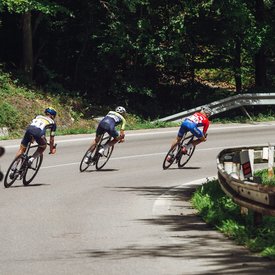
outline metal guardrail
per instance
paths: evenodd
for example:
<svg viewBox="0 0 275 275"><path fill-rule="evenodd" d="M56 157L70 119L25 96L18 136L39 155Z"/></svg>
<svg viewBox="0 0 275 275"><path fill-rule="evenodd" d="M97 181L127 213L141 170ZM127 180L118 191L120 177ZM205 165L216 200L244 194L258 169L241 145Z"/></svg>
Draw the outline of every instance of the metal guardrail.
<svg viewBox="0 0 275 275"><path fill-rule="evenodd" d="M206 104L213 110L213 114L216 114L231 110L231 109L238 108L243 108L244 106L261 105L275 105L275 93L256 93L254 94L241 94L224 99L212 102L213 103ZM202 110L201 109L203 105L192 109L188 110L169 116L156 120L157 121L167 121L165 122L174 121L179 121L183 119L185 117L192 114L197 111ZM247 115L249 116L248 112Z"/></svg>
<svg viewBox="0 0 275 275"><path fill-rule="evenodd" d="M250 150L253 154L255 170L259 169L263 169L263 163L268 162L263 159L263 149L267 146L258 146L256 147L247 147L227 149L221 151L217 157L218 179L221 187L226 194L231 197L234 202L243 207L250 209L256 213L263 215L275 216L275 187L263 185L255 177L248 180L243 178L240 174L238 176L238 171L241 171L241 168L239 156L240 152L246 151ZM235 170L231 168L235 166ZM231 164L232 166L228 169Z"/></svg>

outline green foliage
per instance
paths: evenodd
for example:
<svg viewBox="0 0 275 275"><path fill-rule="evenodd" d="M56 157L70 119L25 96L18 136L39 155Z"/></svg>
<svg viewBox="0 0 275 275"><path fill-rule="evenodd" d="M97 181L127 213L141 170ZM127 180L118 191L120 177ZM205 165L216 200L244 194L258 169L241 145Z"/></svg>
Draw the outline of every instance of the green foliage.
<svg viewBox="0 0 275 275"><path fill-rule="evenodd" d="M233 203L231 199L224 195L223 191L221 190L219 185L217 181L210 181L204 184L197 190L192 198L192 202L199 211L203 218L209 223L213 225L217 225L219 226L223 219L225 212L229 216L234 216L239 212L239 208Z"/></svg>
<svg viewBox="0 0 275 275"><path fill-rule="evenodd" d="M146 120L142 119L142 118L132 114L128 114L126 119L127 121L126 129L130 130L139 129L152 129L157 128L174 127L178 127L179 125L179 123L170 122L153 122Z"/></svg>
<svg viewBox="0 0 275 275"><path fill-rule="evenodd" d="M194 206L205 221L215 227L228 237L232 239L238 244L246 246L253 252L259 253L263 256L275 259L275 249L274 245L275 231L275 217L264 216L262 225L259 227L253 227L253 213L249 211L248 215L244 216L240 214L240 207L224 194L219 185L218 181L214 180L215 181L209 181L200 186L193 195L191 201Z"/></svg>
<svg viewBox="0 0 275 275"><path fill-rule="evenodd" d="M2 8L5 7L7 8L9 12L20 13L25 13L31 11L39 11L45 14L53 15L57 13L58 12L67 12L67 10L63 7L58 4L57 5L57 1L43 0L34 0L30 1L16 0L2 0Z"/></svg>
<svg viewBox="0 0 275 275"><path fill-rule="evenodd" d="M269 178L268 173L268 169L262 169L264 170L259 170L254 173L255 176L260 177L261 181L261 184L269 186L275 186L275 177L271 178ZM275 173L275 169L273 169L274 174Z"/></svg>
<svg viewBox="0 0 275 275"><path fill-rule="evenodd" d="M274 260L275 258L275 246L272 246L265 248L261 253L262 256L267 257Z"/></svg>
<svg viewBox="0 0 275 275"><path fill-rule="evenodd" d="M19 113L13 106L8 103L4 102L0 103L0 127L7 127L12 129L16 129L19 127L20 123L20 118Z"/></svg>
<svg viewBox="0 0 275 275"><path fill-rule="evenodd" d="M247 242L247 231L245 226L240 224L236 221L231 219L225 219L227 220L222 220L222 222L221 226L217 226L218 229L228 237L235 240L238 244L245 245Z"/></svg>
<svg viewBox="0 0 275 275"><path fill-rule="evenodd" d="M240 75L242 87L246 89L255 85L255 74L261 66L255 67L255 54L262 48L265 55L262 60L267 66L265 86L269 89L275 82L275 68L272 61L275 43L274 6L268 1L264 1L264 17L260 21L256 16L260 10L256 10L254 3L248 0L222 1L205 0L201 1L177 1L119 0L101 1L75 0L62 1L52 0L2 0L1 5L0 23L2 42L0 48L0 60L5 63L8 69L20 72L22 61L22 24L20 18L23 13L30 12L32 19L34 63L34 83L48 91L59 91L59 84L69 90L76 90L94 105L109 105L122 104L129 107L144 118L153 118L208 103L216 94L215 85L222 87L217 93L221 95L225 89L235 89L236 78ZM148 113L148 108L135 102L154 102ZM204 83L203 92L198 89L198 84ZM240 49L236 49L239 41Z"/></svg>

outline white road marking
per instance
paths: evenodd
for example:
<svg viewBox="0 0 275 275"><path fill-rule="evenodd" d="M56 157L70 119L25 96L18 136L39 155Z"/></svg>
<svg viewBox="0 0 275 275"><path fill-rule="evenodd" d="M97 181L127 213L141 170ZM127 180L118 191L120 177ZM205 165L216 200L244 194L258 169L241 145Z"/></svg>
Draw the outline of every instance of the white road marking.
<svg viewBox="0 0 275 275"><path fill-rule="evenodd" d="M167 150L166 152L162 152L146 154L134 155L119 157L111 157L109 161L121 160L137 158L151 157L163 155L167 154ZM76 165L80 165L80 161L76 162L74 162L61 164L49 166L43 167L40 168L42 169L47 169L60 167L67 166ZM200 148L196 149L196 152L203 151L207 151L216 150L225 149L225 147L212 147L210 148ZM247 145L240 145L236 147L247 147ZM252 146L262 146L262 144L256 144Z"/></svg>
<svg viewBox="0 0 275 275"><path fill-rule="evenodd" d="M182 204L186 203L184 201L180 202L177 200L176 201L172 199L171 193L175 193L175 191L179 190L179 193L183 186L190 185L200 185L208 181L216 180L217 179L216 175L211 177L203 178L196 180L184 183L183 184L181 179L178 183L175 183L175 186L171 188L158 197L155 201L152 210L153 215L159 216L160 215L165 215L163 216L170 215L180 215L181 210L184 206L180 208L179 205L180 203ZM173 203L177 203L175 207L173 207Z"/></svg>
<svg viewBox="0 0 275 275"><path fill-rule="evenodd" d="M266 127L275 126L275 124L273 123L260 123L262 124L244 125L235 125L229 126L223 125L218 127L212 126L209 128L209 132L214 131L221 130L228 130L244 128L262 127ZM151 132L133 133L127 133L127 137L143 136L154 135L166 134L177 133L177 129L173 129L161 131L153 131L157 129L152 129L152 131ZM56 142L59 143L77 142L86 141L90 141L94 138L94 134L92 134L88 137L83 137L68 139L59 139L60 136L56 136ZM18 148L20 144L14 145L7 145L1 144L2 142L0 144L6 148L6 149L13 148ZM5 142L4 140L3 143Z"/></svg>

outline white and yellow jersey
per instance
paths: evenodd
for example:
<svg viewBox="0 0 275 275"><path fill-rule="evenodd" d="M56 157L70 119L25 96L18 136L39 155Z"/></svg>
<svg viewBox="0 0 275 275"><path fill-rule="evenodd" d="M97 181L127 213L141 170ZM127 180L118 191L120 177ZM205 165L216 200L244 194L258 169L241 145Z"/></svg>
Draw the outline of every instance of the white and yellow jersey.
<svg viewBox="0 0 275 275"><path fill-rule="evenodd" d="M107 117L111 117L113 120L114 118L115 124L116 125L122 124L121 125L120 129L123 130L125 129L126 121L124 117L120 114L114 111L109 111L107 115L105 116Z"/></svg>
<svg viewBox="0 0 275 275"><path fill-rule="evenodd" d="M56 124L54 120L47 116L37 115L32 121L30 125L40 129L44 132L46 132L47 129L49 129L51 130L51 134L53 137L55 130L56 132Z"/></svg>

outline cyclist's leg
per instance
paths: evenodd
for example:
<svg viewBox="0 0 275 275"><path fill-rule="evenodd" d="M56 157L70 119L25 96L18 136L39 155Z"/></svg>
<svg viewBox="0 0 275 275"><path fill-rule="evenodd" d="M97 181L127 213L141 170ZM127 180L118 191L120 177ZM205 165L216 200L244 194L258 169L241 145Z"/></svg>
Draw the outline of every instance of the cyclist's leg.
<svg viewBox="0 0 275 275"><path fill-rule="evenodd" d="M183 121L179 129L177 136L173 141L171 145L171 149L172 148L178 143L180 143L181 140L184 135L188 130L185 124L185 121Z"/></svg>
<svg viewBox="0 0 275 275"><path fill-rule="evenodd" d="M104 123L100 122L96 130L96 134L95 138L92 142L91 146L89 148L87 154L86 152L86 156L84 160L85 163L89 163L90 159L90 158L92 155L96 147L96 146L100 140L101 135L103 135L106 131L105 126L104 128Z"/></svg>
<svg viewBox="0 0 275 275"><path fill-rule="evenodd" d="M33 155L32 154L31 161L32 161L41 155L42 155L45 150L47 146L47 141L45 136L45 132L38 128L34 127L30 129L31 134L33 138L36 142L38 145L37 149L36 150Z"/></svg>
<svg viewBox="0 0 275 275"><path fill-rule="evenodd" d="M20 147L17 152L15 158L24 153L26 150L28 144L31 140L31 135L29 129L28 127L21 141Z"/></svg>
<svg viewBox="0 0 275 275"><path fill-rule="evenodd" d="M18 157L19 156L25 152L26 150L26 149L28 142L28 136L27 131L26 131L24 136L22 140L19 148L18 151L17 151L14 159L18 158L18 160L14 162L11 168L11 171L9 176L11 180L12 178L13 180L16 170L16 169L20 160Z"/></svg>
<svg viewBox="0 0 275 275"><path fill-rule="evenodd" d="M108 125L105 124L107 123L101 122L98 126L96 132L96 136L90 148L90 151L93 152L97 143L100 141L100 137L106 133L108 129Z"/></svg>
<svg viewBox="0 0 275 275"><path fill-rule="evenodd" d="M102 147L104 148L99 151L101 154L107 149L110 147L114 146L119 140L119 134L117 130L115 128L115 124L111 122L111 123L106 124L105 130L113 139Z"/></svg>
<svg viewBox="0 0 275 275"><path fill-rule="evenodd" d="M29 129L27 129L21 141L20 147L19 147L18 151L17 151L14 159L15 159L20 155L24 153L25 153L27 146L31 139L31 136L29 132ZM14 162L13 166L11 168L12 172L13 171L16 169L18 162ZM19 162L19 159L18 160Z"/></svg>
<svg viewBox="0 0 275 275"><path fill-rule="evenodd" d="M188 131L184 124L184 121L183 121L179 129L178 133L176 137L172 142L170 149L170 150L175 147L175 146L181 142L182 138L187 131ZM169 162L173 162L175 155L174 157L173 153L170 153L167 157L167 161Z"/></svg>
<svg viewBox="0 0 275 275"><path fill-rule="evenodd" d="M114 128L115 129L110 129L112 130L108 132L111 137L114 138L106 145L109 147L114 146L119 140L119 136L120 136L117 130Z"/></svg>
<svg viewBox="0 0 275 275"><path fill-rule="evenodd" d="M37 139L35 139L38 145L37 149L36 150L32 156L33 159L35 159L41 155L42 155L45 150L47 146L47 142L45 136L43 136Z"/></svg>
<svg viewBox="0 0 275 275"><path fill-rule="evenodd" d="M190 148L197 145L203 141L204 134L203 133L198 127L192 127L194 128L190 128L190 132L196 137L197 137L197 139L192 141L192 143L190 143L187 147L187 149L191 149Z"/></svg>
<svg viewBox="0 0 275 275"><path fill-rule="evenodd" d="M106 144L104 145L103 146L99 151L100 154L103 155L104 151L113 146L119 141L119 136L118 131L116 135L113 135L115 134L111 131L107 131L108 134L114 138Z"/></svg>

